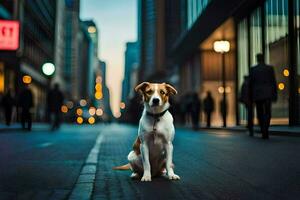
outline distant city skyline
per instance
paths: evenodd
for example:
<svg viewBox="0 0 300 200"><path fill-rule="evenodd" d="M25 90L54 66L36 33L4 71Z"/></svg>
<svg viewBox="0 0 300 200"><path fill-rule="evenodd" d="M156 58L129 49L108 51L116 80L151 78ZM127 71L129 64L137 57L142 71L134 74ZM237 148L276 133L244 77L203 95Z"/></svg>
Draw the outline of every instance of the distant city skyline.
<svg viewBox="0 0 300 200"><path fill-rule="evenodd" d="M137 40L137 4L136 0L115 0L111 1L103 0L82 0L80 7L80 18L83 20L91 19L95 21L99 32L99 50L98 57L107 63L107 78L106 83L110 91L110 97L112 110L115 116L119 109L119 103L121 99L121 90L124 71L124 57L126 42Z"/></svg>

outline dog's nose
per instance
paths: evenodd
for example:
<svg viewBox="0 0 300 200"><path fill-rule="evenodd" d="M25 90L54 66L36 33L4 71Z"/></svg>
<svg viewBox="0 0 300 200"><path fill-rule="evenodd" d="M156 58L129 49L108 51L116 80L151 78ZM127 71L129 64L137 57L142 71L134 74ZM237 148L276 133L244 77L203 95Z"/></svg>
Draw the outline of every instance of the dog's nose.
<svg viewBox="0 0 300 200"><path fill-rule="evenodd" d="M153 98L153 100L152 101L154 105L158 105L159 103L159 99L157 98Z"/></svg>

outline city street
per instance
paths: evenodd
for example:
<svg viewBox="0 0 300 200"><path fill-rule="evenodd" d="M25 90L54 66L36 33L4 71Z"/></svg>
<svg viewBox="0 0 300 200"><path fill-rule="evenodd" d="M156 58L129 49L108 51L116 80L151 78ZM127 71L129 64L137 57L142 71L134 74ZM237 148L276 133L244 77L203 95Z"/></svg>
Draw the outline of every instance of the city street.
<svg viewBox="0 0 300 200"><path fill-rule="evenodd" d="M136 135L137 127L125 125L111 124L113 125L79 126L64 126L59 132L50 132L43 128L36 128L31 132L24 132L12 131L0 134L1 143L0 150L0 199L121 199L270 199L298 199L300 192L300 158L298 154L300 150L300 137L292 137L273 136L268 142L257 137L251 138L243 133L220 132L216 133L195 132L184 129L177 129L174 145L174 154L175 172L182 177L180 181L170 181L164 178L153 178L152 182L146 183L129 179L130 171L113 171L111 167L126 163L126 157Z"/></svg>

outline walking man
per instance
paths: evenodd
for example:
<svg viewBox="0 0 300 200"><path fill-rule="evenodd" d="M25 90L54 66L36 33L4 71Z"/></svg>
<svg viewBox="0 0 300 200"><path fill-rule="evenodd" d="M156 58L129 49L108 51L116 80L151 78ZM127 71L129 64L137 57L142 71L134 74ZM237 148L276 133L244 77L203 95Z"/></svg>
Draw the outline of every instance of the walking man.
<svg viewBox="0 0 300 200"><path fill-rule="evenodd" d="M204 107L204 111L206 115L207 127L208 129L211 125L211 114L214 110L214 99L213 99L210 91L207 91L207 95L203 102Z"/></svg>
<svg viewBox="0 0 300 200"><path fill-rule="evenodd" d="M275 75L273 67L269 65L265 64L263 55L258 53L256 57L258 64L250 69L250 86L252 93L252 98L256 105L257 115L263 139L269 139L269 129L271 117L271 103L277 100L277 91Z"/></svg>
<svg viewBox="0 0 300 200"><path fill-rule="evenodd" d="M22 110L21 113L21 119L22 127L23 129L27 129L29 131L31 131L32 123L32 116L31 110L33 107L33 95L30 89L28 84L25 84L24 88L21 92L19 98L19 104ZM27 124L27 128L26 127L26 122Z"/></svg>
<svg viewBox="0 0 300 200"><path fill-rule="evenodd" d="M59 88L59 84L55 83L54 88L49 91L47 99L48 103L48 107L50 114L50 120L52 124L52 130L55 130L59 128L61 123L61 107L63 104L64 98L63 94L60 90Z"/></svg>
<svg viewBox="0 0 300 200"><path fill-rule="evenodd" d="M243 103L247 111L247 127L249 131L249 136L253 136L253 106L250 97L251 97L250 93L250 89L249 76L244 76L244 81L241 88L241 91L239 99L240 102Z"/></svg>
<svg viewBox="0 0 300 200"><path fill-rule="evenodd" d="M14 108L15 102L10 90L8 90L6 94L3 96L2 101L2 105L4 110L5 116L6 125L9 126L10 126L12 118L13 106Z"/></svg>

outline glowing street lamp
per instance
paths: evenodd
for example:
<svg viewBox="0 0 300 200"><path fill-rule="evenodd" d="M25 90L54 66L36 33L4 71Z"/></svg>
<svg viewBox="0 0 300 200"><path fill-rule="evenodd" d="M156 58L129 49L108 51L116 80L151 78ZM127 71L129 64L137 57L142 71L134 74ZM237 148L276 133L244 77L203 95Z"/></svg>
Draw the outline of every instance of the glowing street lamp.
<svg viewBox="0 0 300 200"><path fill-rule="evenodd" d="M220 41L215 41L213 44L213 48L216 53L221 53L222 57L222 77L223 99L223 105L222 105L224 109L223 118L223 126L225 127L227 126L226 119L227 114L226 101L226 82L225 65L225 53L229 52L230 50L230 42L225 40L218 40ZM225 92L224 90L225 87Z"/></svg>
<svg viewBox="0 0 300 200"><path fill-rule="evenodd" d="M55 71L55 67L54 64L50 63L44 63L42 67L42 70L45 75L49 76L53 75Z"/></svg>
<svg viewBox="0 0 300 200"><path fill-rule="evenodd" d="M32 80L31 76L27 75L24 75L22 79L23 83L25 84L29 84L33 81Z"/></svg>

